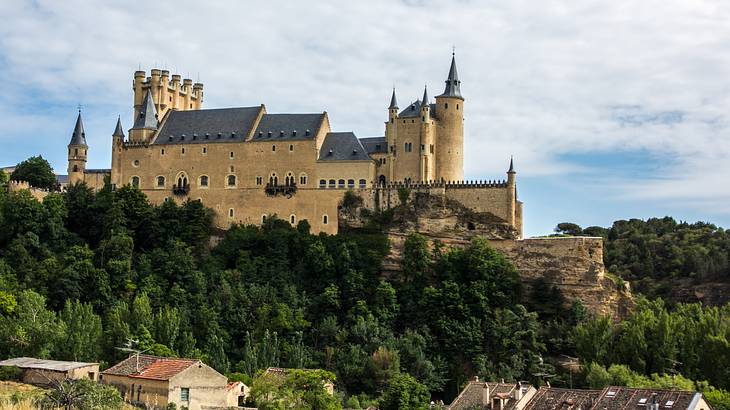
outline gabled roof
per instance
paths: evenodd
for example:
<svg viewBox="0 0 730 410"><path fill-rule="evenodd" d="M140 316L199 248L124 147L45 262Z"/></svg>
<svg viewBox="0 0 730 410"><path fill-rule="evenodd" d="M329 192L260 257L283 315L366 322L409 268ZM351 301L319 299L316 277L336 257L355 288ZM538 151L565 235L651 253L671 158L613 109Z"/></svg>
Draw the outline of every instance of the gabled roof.
<svg viewBox="0 0 730 410"><path fill-rule="evenodd" d="M75 145L80 145L85 146L87 145L85 137L85 133L82 120L80 111L79 111L72 136L68 146Z"/></svg>
<svg viewBox="0 0 730 410"><path fill-rule="evenodd" d="M323 113L316 113L314 114L265 114L259 123L253 135L253 141L268 141L309 139L314 138L322 124L325 114Z"/></svg>
<svg viewBox="0 0 730 410"><path fill-rule="evenodd" d="M507 400L502 410L510 410L514 408L518 401L514 396L514 390L520 387L515 383L504 383L490 382L470 381L461 392L448 407L449 410L491 409L490 402L493 398L498 397ZM488 392L489 396L485 399L484 394Z"/></svg>
<svg viewBox="0 0 730 410"><path fill-rule="evenodd" d="M243 141L247 138L262 107L246 107L180 111L170 111L155 139L154 144L206 143Z"/></svg>
<svg viewBox="0 0 730 410"><path fill-rule="evenodd" d="M353 132L331 132L327 134L320 150L319 160L324 161L367 161L371 159L360 142Z"/></svg>
<svg viewBox="0 0 730 410"><path fill-rule="evenodd" d="M365 138L360 138L360 142L365 149L368 154L379 153L387 153L387 142L385 137L363 137Z"/></svg>
<svg viewBox="0 0 730 410"><path fill-rule="evenodd" d="M102 372L103 374L125 376L132 378L136 378L156 380L168 380L200 361L195 359L184 359L168 358L141 354L139 355L133 355L112 367Z"/></svg>
<svg viewBox="0 0 730 410"><path fill-rule="evenodd" d="M19 357L0 361L0 366L12 366L24 369L33 369L63 372L79 368L98 365L98 363L77 362L71 361L60 361L40 359L25 357Z"/></svg>
<svg viewBox="0 0 730 410"><path fill-rule="evenodd" d="M584 390L541 387L524 408L524 410L541 410L572 409L591 409L594 405L601 394L601 390Z"/></svg>
<svg viewBox="0 0 730 410"><path fill-rule="evenodd" d="M617 410L621 409L632 410L650 410L652 404L655 400L661 410L688 410L695 397L702 395L696 392L652 389L643 389L611 386L603 390L602 394L596 402L595 408L603 410Z"/></svg>

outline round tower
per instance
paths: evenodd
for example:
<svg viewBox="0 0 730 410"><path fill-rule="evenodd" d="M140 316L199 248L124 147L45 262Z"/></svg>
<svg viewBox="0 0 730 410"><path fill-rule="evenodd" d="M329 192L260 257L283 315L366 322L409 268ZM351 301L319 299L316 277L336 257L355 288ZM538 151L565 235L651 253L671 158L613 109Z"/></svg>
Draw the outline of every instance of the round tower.
<svg viewBox="0 0 730 410"><path fill-rule="evenodd" d="M68 183L71 185L84 181L84 173L87 160L88 150L88 146L86 142L84 129L80 111L79 112L71 139L68 145Z"/></svg>
<svg viewBox="0 0 730 410"><path fill-rule="evenodd" d="M386 156L387 166L384 173L375 176L379 184L384 183L393 179L393 173L395 158L393 154L394 149L397 145L397 121L399 108L396 96L395 86L392 92L390 104L388 108L388 120L386 123L385 138L386 136Z"/></svg>
<svg viewBox="0 0 730 410"><path fill-rule="evenodd" d="M435 180L458 181L463 180L464 171L463 162L464 137L463 122L464 99L460 91L460 81L458 77L454 55L452 53L452 60L444 92L436 97L436 116L438 120L437 133L435 140Z"/></svg>

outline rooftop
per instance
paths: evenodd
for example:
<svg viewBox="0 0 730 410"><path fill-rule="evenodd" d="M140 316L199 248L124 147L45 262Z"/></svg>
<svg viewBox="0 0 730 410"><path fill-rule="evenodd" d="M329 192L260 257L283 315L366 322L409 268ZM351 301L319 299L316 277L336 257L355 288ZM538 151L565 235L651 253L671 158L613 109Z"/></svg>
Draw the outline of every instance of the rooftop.
<svg viewBox="0 0 730 410"><path fill-rule="evenodd" d="M541 387L525 407L524 410L545 410L568 409L592 409L603 391L598 390L584 390L553 388Z"/></svg>
<svg viewBox="0 0 730 410"><path fill-rule="evenodd" d="M329 132L326 136L320 150L319 161L364 161L371 160L365 149L353 132Z"/></svg>
<svg viewBox="0 0 730 410"><path fill-rule="evenodd" d="M168 358L141 354L139 355L133 355L112 367L102 372L103 374L123 376L134 378L157 380L168 380L191 366L200 361L195 359L184 359Z"/></svg>
<svg viewBox="0 0 730 410"><path fill-rule="evenodd" d="M69 361L60 361L40 359L24 357L19 357L0 361L0 366L13 366L26 369L36 369L63 372L79 368L98 365L98 363L77 362Z"/></svg>
<svg viewBox="0 0 730 410"><path fill-rule="evenodd" d="M611 386L604 390L596 403L596 408L604 410L624 409L649 410L651 405L655 399L661 410L679 409L684 410L688 409L696 396L700 396L700 393L686 391L647 389L620 387Z"/></svg>

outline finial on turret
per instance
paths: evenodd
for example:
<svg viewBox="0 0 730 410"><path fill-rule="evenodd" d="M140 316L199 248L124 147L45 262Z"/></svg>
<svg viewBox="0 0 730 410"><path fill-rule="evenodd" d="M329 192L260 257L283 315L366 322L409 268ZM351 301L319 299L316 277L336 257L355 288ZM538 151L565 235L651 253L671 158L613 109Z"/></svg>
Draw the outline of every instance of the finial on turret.
<svg viewBox="0 0 730 410"><path fill-rule="evenodd" d="M118 119L114 133L111 135L114 137L120 137L124 138L125 137L121 123L121 120L119 115Z"/></svg>
<svg viewBox="0 0 730 410"><path fill-rule="evenodd" d="M445 80L446 86L444 92L438 97L454 97L463 99L460 90L460 83L456 66L455 57L455 48L452 48L452 57L451 64L448 76L446 82Z"/></svg>
<svg viewBox="0 0 730 410"><path fill-rule="evenodd" d="M424 93L421 102L421 107L428 106L429 102L429 100L427 92L427 85L424 85Z"/></svg>
<svg viewBox="0 0 730 410"><path fill-rule="evenodd" d="M76 145L85 146L87 145L85 137L85 133L81 115L80 107L79 110L76 122L72 136L69 145Z"/></svg>
<svg viewBox="0 0 730 410"><path fill-rule="evenodd" d="M514 170L513 157L511 155L509 168L508 173L509 174L513 174L517 172Z"/></svg>
<svg viewBox="0 0 730 410"><path fill-rule="evenodd" d="M392 95L390 103L389 109L398 109L398 103L397 103L395 87L393 87Z"/></svg>

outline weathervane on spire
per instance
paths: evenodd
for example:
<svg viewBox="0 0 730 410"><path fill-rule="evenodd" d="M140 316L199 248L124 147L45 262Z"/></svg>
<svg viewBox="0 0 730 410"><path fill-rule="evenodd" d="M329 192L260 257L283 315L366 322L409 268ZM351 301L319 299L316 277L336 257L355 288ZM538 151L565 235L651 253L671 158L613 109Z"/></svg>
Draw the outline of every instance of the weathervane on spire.
<svg viewBox="0 0 730 410"><path fill-rule="evenodd" d="M83 107L84 106L80 103L78 104L77 105L77 109L80 114L81 112L81 111Z"/></svg>

